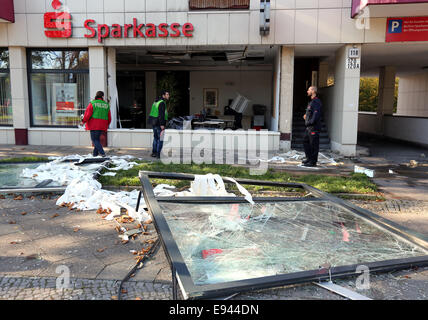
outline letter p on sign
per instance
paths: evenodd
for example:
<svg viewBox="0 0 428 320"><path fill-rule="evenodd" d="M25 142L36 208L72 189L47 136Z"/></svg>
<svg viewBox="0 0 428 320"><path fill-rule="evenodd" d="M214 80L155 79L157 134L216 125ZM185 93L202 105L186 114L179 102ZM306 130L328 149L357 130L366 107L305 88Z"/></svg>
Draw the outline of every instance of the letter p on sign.
<svg viewBox="0 0 428 320"><path fill-rule="evenodd" d="M402 27L403 21L401 20L391 20L389 21L388 32L391 33L401 33L402 31Z"/></svg>

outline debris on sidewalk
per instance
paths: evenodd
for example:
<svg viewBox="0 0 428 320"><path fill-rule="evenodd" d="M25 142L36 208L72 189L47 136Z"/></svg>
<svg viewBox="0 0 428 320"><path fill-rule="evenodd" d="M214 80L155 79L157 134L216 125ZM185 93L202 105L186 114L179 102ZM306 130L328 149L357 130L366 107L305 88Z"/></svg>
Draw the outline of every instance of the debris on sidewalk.
<svg viewBox="0 0 428 320"><path fill-rule="evenodd" d="M139 221L144 221L150 218L148 214L144 211L144 202L140 207L139 212L135 212L135 207L137 202L138 194L137 190L130 192L115 192L103 190L101 185L98 181L94 179L94 174L103 167L109 170L106 174L116 173L110 171L127 170L138 164L129 160L134 158L130 156L110 157L109 161L113 164L113 168L106 168L103 163L94 163L83 166L76 165L87 159L94 158L89 154L85 156L77 155L71 155L63 157L57 157L51 158L51 162L43 164L34 169L24 169L21 176L33 179L37 181L43 181L50 179L63 185L67 185L65 192L55 203L59 206L67 206L70 210L74 209L79 210L97 210L100 206L105 209L111 209L106 219L111 220L115 216L120 216L122 207L126 209L130 217ZM77 163L65 161L77 159Z"/></svg>
<svg viewBox="0 0 428 320"><path fill-rule="evenodd" d="M205 196L232 197L236 196L236 195L227 191L222 177L217 174L210 174L203 175L195 175L195 178L191 185L190 189L187 191L177 192L175 196ZM225 179L235 184L238 189L244 196L247 201L254 205L254 202L250 193L235 180L232 178L225 177Z"/></svg>
<svg viewBox="0 0 428 320"><path fill-rule="evenodd" d="M354 166L354 172L356 173L360 173L364 174L369 177L372 178L373 178L375 173L374 170L373 170L358 166Z"/></svg>
<svg viewBox="0 0 428 320"><path fill-rule="evenodd" d="M275 156L268 160L259 160L262 162L275 163L293 165L297 165L301 164L302 160L305 159L305 153L301 151L293 150L287 151L289 152L279 154ZM318 164L322 166L338 166L344 163L339 162L342 158L341 156L333 153L321 153L320 151L318 159Z"/></svg>
<svg viewBox="0 0 428 320"><path fill-rule="evenodd" d="M418 162L414 160L410 160L409 164L408 165L409 167L414 168L418 166Z"/></svg>

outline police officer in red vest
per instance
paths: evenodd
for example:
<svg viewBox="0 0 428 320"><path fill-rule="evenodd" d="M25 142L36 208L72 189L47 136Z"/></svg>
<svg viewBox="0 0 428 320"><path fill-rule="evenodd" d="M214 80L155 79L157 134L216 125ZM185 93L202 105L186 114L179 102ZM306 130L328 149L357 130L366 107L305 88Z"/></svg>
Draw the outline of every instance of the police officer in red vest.
<svg viewBox="0 0 428 320"><path fill-rule="evenodd" d="M98 91L96 95L94 100L90 102L86 109L82 123L86 123L86 130L90 130L91 139L94 145L93 156L95 157L99 155L105 158L105 153L103 148L100 142L100 137L103 132L106 132L109 126L111 119L110 107L108 103L104 101L104 94L102 91Z"/></svg>

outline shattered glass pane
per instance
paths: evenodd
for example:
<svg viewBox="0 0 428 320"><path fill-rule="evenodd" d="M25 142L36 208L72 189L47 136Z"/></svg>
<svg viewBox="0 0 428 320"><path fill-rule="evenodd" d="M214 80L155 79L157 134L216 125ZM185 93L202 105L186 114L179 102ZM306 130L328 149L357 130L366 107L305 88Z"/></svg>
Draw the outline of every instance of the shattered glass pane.
<svg viewBox="0 0 428 320"><path fill-rule="evenodd" d="M292 201L286 202L259 203L254 206L248 203L230 204L191 204L159 202L172 233L196 286L291 273L302 271L316 270L321 266L329 265L333 267L403 258L423 256L428 252L398 238L335 204L327 201Z"/></svg>
<svg viewBox="0 0 428 320"><path fill-rule="evenodd" d="M25 164L4 164L0 165L0 188L31 188L36 186L39 182L32 179L19 177L24 168L29 168L33 169L39 166L41 163L27 163Z"/></svg>

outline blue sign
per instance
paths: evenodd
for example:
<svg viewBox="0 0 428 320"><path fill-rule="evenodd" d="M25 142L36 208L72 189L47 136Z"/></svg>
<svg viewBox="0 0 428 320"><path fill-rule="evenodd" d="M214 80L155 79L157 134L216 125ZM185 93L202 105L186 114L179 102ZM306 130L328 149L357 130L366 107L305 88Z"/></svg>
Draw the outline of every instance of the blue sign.
<svg viewBox="0 0 428 320"><path fill-rule="evenodd" d="M388 24L388 33L402 33L403 20L399 19L394 19L396 20L390 20Z"/></svg>

